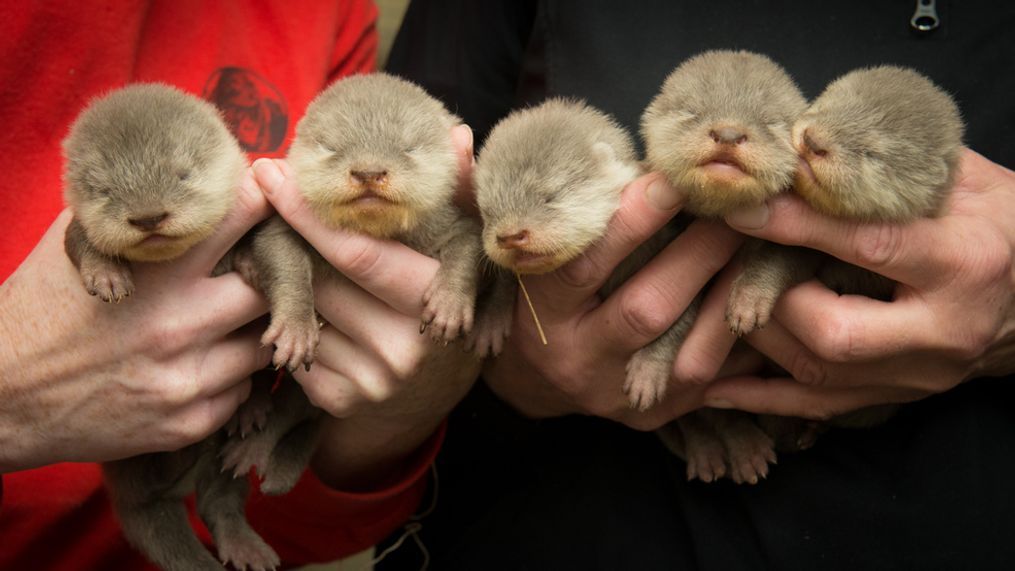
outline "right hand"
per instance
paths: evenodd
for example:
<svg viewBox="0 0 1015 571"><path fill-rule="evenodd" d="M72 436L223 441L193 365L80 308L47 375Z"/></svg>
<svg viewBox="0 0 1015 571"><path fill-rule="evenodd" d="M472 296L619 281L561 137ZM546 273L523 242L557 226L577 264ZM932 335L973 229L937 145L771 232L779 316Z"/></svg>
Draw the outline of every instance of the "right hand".
<svg viewBox="0 0 1015 571"><path fill-rule="evenodd" d="M598 298L597 291L619 262L677 213L681 203L681 195L667 186L659 174L649 174L634 181L625 188L620 208L611 221L605 237L579 258L551 273L523 278L549 342L543 347L524 299L517 302L513 329L502 354L488 365L483 375L495 393L521 412L535 418L580 413L607 417L642 430L651 430L702 405L705 385L691 382L671 382L663 401L643 413L631 408L622 390L626 365L632 354L666 331L713 275L727 263L742 241L738 235L723 224L697 221L605 301ZM676 363L677 379L682 368L707 381L717 373L735 341L720 316L719 320L697 321L680 352Z"/></svg>
<svg viewBox="0 0 1015 571"><path fill-rule="evenodd" d="M316 218L301 195L287 161L261 159L254 164L258 182L281 216L344 276L315 283L315 307L326 322L321 331L317 357L309 371L299 369L293 373L312 403L328 413L312 467L321 480L338 489L368 489L390 479L434 431L469 389L479 374L479 359L461 350L459 343L444 346L419 333L423 295L441 263L394 240L382 240L348 230L331 229ZM459 158L460 186L464 188L471 176L472 134L467 127L456 127L450 132Z"/></svg>
<svg viewBox="0 0 1015 571"><path fill-rule="evenodd" d="M64 250L63 237L72 214L65 210L50 227L37 246L0 290L0 473L63 461L106 461L148 452L177 449L201 439L223 425L249 393L249 375L270 362L270 348L261 347L258 340L265 324L251 323L267 310L264 300L235 273L209 278L218 260L248 230L271 211L248 169L237 193L237 203L216 232L176 260L154 264L132 263L136 292L118 304L109 304L89 295Z"/></svg>

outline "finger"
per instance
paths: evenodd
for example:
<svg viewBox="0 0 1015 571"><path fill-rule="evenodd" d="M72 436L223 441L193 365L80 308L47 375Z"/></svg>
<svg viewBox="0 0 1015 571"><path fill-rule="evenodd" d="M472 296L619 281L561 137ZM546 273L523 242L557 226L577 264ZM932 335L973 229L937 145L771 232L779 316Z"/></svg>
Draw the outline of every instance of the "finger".
<svg viewBox="0 0 1015 571"><path fill-rule="evenodd" d="M473 132L469 126L464 124L453 127L451 133L452 140L458 160L458 186L454 200L456 205L464 212L474 218L479 218L479 211L472 185L472 171L475 164L474 151L474 137Z"/></svg>
<svg viewBox="0 0 1015 571"><path fill-rule="evenodd" d="M215 266L246 232L259 222L265 219L271 214L272 208L254 178L252 170L248 168L245 172L236 191L236 199L232 208L212 235L192 248L181 260L182 266L179 270L187 275L208 276Z"/></svg>
<svg viewBox="0 0 1015 571"><path fill-rule="evenodd" d="M271 346L261 346L260 339L264 326L263 322L256 322L246 326L211 346L199 366L200 380L200 395L212 395L220 393L244 378L266 367L271 362L272 350Z"/></svg>
<svg viewBox="0 0 1015 571"><path fill-rule="evenodd" d="M697 317L677 355L674 365L675 380L682 383L701 384L714 380L726 361L736 341L736 337L731 333L725 318L726 307L732 282L736 276L735 267L731 266L720 274L717 280L710 288L703 301Z"/></svg>
<svg viewBox="0 0 1015 571"><path fill-rule="evenodd" d="M246 401L250 394L251 386L251 380L248 376L226 387L221 391L207 398L201 399L181 409L174 417L178 420L165 428L176 431L175 438L184 443L173 448L181 448L185 445L204 439L226 424L242 403Z"/></svg>
<svg viewBox="0 0 1015 571"><path fill-rule="evenodd" d="M323 367L339 373L349 381L366 400L379 401L386 399L394 392L395 386L393 376L384 361L375 354L358 344L355 339L332 327L327 326L322 329L320 356Z"/></svg>
<svg viewBox="0 0 1015 571"><path fill-rule="evenodd" d="M308 371L299 370L294 375L313 404L335 418L348 418L367 402L383 400L393 392L394 388L389 376L384 375L384 365L373 358L342 333L329 326L322 328L320 348L317 363Z"/></svg>
<svg viewBox="0 0 1015 571"><path fill-rule="evenodd" d="M618 407L619 412L614 419L632 428L643 431L654 430L669 422L691 411L698 409L703 405L706 385L686 385L677 387L672 386L662 401L646 411L639 411L628 406L626 396L623 397L624 404Z"/></svg>
<svg viewBox="0 0 1015 571"><path fill-rule="evenodd" d="M377 296L396 309L407 314L419 314L422 310L422 295L439 268L439 262L395 241L377 239L347 230L326 228L313 214L295 185L293 177L284 175L288 168L282 160L258 159L253 167L258 182L268 198L282 217L299 233L332 265L370 293Z"/></svg>
<svg viewBox="0 0 1015 571"><path fill-rule="evenodd" d="M738 212L726 217L726 222L735 229L749 235L784 244L804 246L820 250L847 262L870 270L897 281L917 287L925 286L939 279L942 272L949 268L951 252L955 251L954 234L942 230L943 220L920 219L906 225L883 223L863 223L832 218L817 213L796 195L785 193L759 207Z"/></svg>
<svg viewBox="0 0 1015 571"><path fill-rule="evenodd" d="M530 290L534 302L545 308L551 318L554 314L568 316L587 303L619 263L638 246L660 229L675 215L682 203L683 196L667 184L661 175L654 173L637 178L625 187L618 210L611 219L603 239L592 246L580 257L553 272L537 276L526 277L526 285L532 283Z"/></svg>
<svg viewBox="0 0 1015 571"><path fill-rule="evenodd" d="M315 300L317 309L325 320L349 338L355 339L359 350L374 354L399 376L408 376L423 358L426 350L433 346L428 337L419 335L419 316L407 316L396 311L383 302L347 280L342 280L334 288L331 283L315 288ZM365 387L368 393L378 395L383 394Z"/></svg>
<svg viewBox="0 0 1015 571"><path fill-rule="evenodd" d="M691 225L601 305L590 313L583 324L587 331L599 333L593 337L603 350L630 351L643 347L666 331L684 312L701 289L731 258L741 243L741 237L721 224L698 220Z"/></svg>
<svg viewBox="0 0 1015 571"><path fill-rule="evenodd" d="M813 280L787 290L780 299L774 311L775 319L819 358L834 363L844 363L885 358L905 351L947 349L953 344L954 327L938 327L933 314L917 297L906 295L890 303L856 295L841 296ZM767 339L752 338L768 346Z"/></svg>
<svg viewBox="0 0 1015 571"><path fill-rule="evenodd" d="M268 304L264 297L243 280L237 273L231 272L202 282L191 297L192 303L185 312L180 312L175 318L191 320L191 327L206 339L220 337L245 325L268 313Z"/></svg>
<svg viewBox="0 0 1015 571"><path fill-rule="evenodd" d="M907 402L919 397L912 390L887 387L832 388L803 385L787 378L734 377L717 381L707 388L704 404L709 407L723 409L736 409L754 413L806 418L816 420L827 420L858 409L879 404Z"/></svg>

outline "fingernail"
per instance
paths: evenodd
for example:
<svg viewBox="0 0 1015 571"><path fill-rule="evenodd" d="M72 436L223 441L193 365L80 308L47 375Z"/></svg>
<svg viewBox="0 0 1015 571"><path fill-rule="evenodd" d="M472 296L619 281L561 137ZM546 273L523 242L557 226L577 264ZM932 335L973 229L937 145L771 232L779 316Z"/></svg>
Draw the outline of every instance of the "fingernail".
<svg viewBox="0 0 1015 571"><path fill-rule="evenodd" d="M733 409L734 405L730 401L723 399L706 399L705 405L710 408L723 409Z"/></svg>
<svg viewBox="0 0 1015 571"><path fill-rule="evenodd" d="M646 198L649 203L661 210L671 210L677 207L681 201L681 195L664 180L659 178L650 183L646 191Z"/></svg>
<svg viewBox="0 0 1015 571"><path fill-rule="evenodd" d="M264 191L269 194L277 190L282 184L285 178L283 174L276 163L270 159L264 158L260 158L253 163L253 167L256 179Z"/></svg>
<svg viewBox="0 0 1015 571"><path fill-rule="evenodd" d="M769 217L769 209L767 203L757 206L738 210L726 216L725 220L730 226L748 229L759 229L765 226Z"/></svg>
<svg viewBox="0 0 1015 571"><path fill-rule="evenodd" d="M468 149L470 153L473 151L474 145L474 133L470 126L466 124L463 124L468 134L467 138L468 144Z"/></svg>

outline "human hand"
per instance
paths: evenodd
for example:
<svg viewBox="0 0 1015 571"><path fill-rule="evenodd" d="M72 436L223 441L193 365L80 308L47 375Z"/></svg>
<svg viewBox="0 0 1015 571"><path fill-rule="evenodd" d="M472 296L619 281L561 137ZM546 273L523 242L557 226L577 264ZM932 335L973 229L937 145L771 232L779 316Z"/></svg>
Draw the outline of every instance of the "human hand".
<svg viewBox="0 0 1015 571"><path fill-rule="evenodd" d="M663 401L645 412L632 409L622 391L627 363L633 353L663 333L680 315L713 275L728 262L742 240L722 224L697 221L607 299L601 301L596 293L619 262L676 214L683 198L656 173L636 179L625 188L620 206L603 239L579 258L553 272L523 278L549 343L542 345L526 303L517 303L513 329L500 356L486 367L484 379L500 397L526 415L540 417L579 413L607 417L644 430L652 429L701 406L705 389L702 384L672 382ZM722 363L734 341L723 323L700 323L699 319L677 357L676 370L697 370L699 360Z"/></svg>
<svg viewBox="0 0 1015 571"><path fill-rule="evenodd" d="M286 161L258 160L254 166L258 181L280 215L346 277L315 284L315 306L327 323L321 331L317 357L311 369L294 373L312 403L330 413L313 467L322 481L345 490L380 480L433 433L454 405L463 397L479 374L479 361L456 345L437 345L419 331L423 295L440 263L395 241L377 239L349 231L328 229L313 215L297 188ZM461 179L469 180L472 161L472 136L467 127L456 127L452 132L459 154Z"/></svg>
<svg viewBox="0 0 1015 571"><path fill-rule="evenodd" d="M267 364L271 350L260 347L258 325L250 323L267 310L263 299L234 273L209 278L218 260L249 228L269 214L269 208L249 171L239 189L237 203L217 231L178 259L159 263L132 263L137 292L119 304L104 303L86 293L79 274L64 252L64 233L72 214L65 210L55 221L31 254L0 288L0 370L5 371L0 386L0 472L30 468L59 461L106 461L152 451L177 449L205 437L223 424L249 393L249 374Z"/></svg>
<svg viewBox="0 0 1015 571"><path fill-rule="evenodd" d="M817 419L824 419L869 405L912 401L947 390L974 376L1010 374L1015 370L1015 291L1012 263L1015 238L1015 173L967 149L962 156L959 174L943 215L904 226L851 223L820 216L793 195L772 200L767 207L728 218L729 224L744 233L781 243L812 247L898 281L893 302L880 302L860 296L838 296L814 280L791 289L782 296L769 326L746 337L749 343L787 370L793 378L760 379L752 376L718 381L705 393L708 406Z"/></svg>

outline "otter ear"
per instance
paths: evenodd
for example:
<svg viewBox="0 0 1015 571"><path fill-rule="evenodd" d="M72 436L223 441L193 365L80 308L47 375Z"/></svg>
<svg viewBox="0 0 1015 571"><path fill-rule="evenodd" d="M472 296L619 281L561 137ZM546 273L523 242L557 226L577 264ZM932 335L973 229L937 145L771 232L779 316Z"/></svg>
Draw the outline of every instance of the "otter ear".
<svg viewBox="0 0 1015 571"><path fill-rule="evenodd" d="M593 156L599 161L603 163L611 162L616 160L615 152L612 146L607 143L602 141L599 141L593 144L592 149Z"/></svg>

